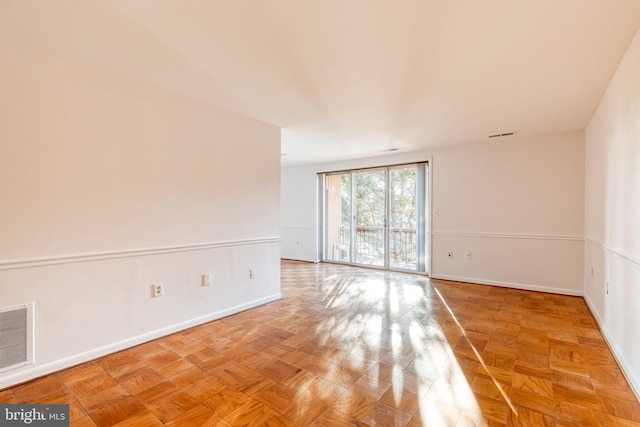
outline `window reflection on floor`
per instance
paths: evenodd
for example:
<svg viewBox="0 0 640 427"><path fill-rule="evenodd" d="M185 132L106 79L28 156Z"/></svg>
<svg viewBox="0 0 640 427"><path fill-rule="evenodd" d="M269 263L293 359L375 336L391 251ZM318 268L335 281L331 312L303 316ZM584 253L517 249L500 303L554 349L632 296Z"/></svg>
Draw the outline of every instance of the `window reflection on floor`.
<svg viewBox="0 0 640 427"><path fill-rule="evenodd" d="M311 265L285 262L283 271L298 268L308 284L299 302L309 298L314 302L308 307L320 310L307 317L319 321L310 332L319 343L337 350L322 365L329 373L317 372L343 387L338 411L370 425L440 425L445 426L468 425L552 425L557 422L578 425L598 425L617 416L608 412L603 395L596 387L599 380L591 381L589 367L599 363L599 356L590 360L585 356L595 348L607 350L596 324L582 299L578 298L496 287L430 280L420 276L325 264ZM640 407L626 384L625 398L636 411ZM282 283L284 294L296 284L287 280ZM596 351L598 355L607 354L607 362L614 362L610 352ZM629 418L640 417L640 412L631 411Z"/></svg>

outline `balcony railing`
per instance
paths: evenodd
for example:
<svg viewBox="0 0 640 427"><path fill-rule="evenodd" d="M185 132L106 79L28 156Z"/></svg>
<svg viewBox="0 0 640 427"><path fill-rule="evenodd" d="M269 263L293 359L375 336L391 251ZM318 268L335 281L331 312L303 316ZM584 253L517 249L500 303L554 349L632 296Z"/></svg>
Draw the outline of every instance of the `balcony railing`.
<svg viewBox="0 0 640 427"><path fill-rule="evenodd" d="M370 265L384 265L384 239L385 227L360 226L355 229L355 255L351 260L349 256L351 235L349 227L341 227L340 242L333 244L333 260L359 263ZM417 254L416 235L416 228L406 228L394 227L389 230L390 263L392 268L416 269Z"/></svg>

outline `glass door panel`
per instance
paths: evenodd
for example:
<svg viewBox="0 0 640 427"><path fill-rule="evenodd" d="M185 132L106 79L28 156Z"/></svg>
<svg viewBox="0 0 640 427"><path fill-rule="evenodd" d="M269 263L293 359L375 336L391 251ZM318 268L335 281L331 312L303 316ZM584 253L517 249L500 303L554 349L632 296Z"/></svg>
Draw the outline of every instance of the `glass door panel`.
<svg viewBox="0 0 640 427"><path fill-rule="evenodd" d="M417 270L418 256L417 233L418 229L417 212L417 165L389 169L389 267L393 269Z"/></svg>
<svg viewBox="0 0 640 427"><path fill-rule="evenodd" d="M354 172L355 186L355 210L354 214L355 222L354 256L353 263L385 267L386 227L386 170L371 170Z"/></svg>
<svg viewBox="0 0 640 427"><path fill-rule="evenodd" d="M327 175L325 183L326 193L326 259L332 261L351 262L351 190L352 184L351 173L344 173L340 174Z"/></svg>

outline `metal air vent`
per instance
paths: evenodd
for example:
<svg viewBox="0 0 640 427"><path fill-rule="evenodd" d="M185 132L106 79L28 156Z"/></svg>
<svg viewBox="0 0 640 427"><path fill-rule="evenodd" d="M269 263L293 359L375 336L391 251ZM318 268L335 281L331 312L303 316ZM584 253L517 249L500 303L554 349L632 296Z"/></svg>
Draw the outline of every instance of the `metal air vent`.
<svg viewBox="0 0 640 427"><path fill-rule="evenodd" d="M32 347L32 320L33 304L27 304L16 307L0 308L0 372L28 364L33 361Z"/></svg>

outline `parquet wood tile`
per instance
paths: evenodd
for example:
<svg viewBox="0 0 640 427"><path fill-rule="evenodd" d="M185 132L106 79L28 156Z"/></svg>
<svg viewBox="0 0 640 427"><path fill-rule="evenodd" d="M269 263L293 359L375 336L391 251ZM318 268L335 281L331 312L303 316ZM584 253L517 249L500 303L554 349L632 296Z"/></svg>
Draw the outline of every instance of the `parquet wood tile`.
<svg viewBox="0 0 640 427"><path fill-rule="evenodd" d="M501 425L504 425L509 415L509 406L507 402L499 398L495 399L490 398L480 395L476 395L477 406L476 411L463 410L463 414L470 414L475 412L476 414Z"/></svg>
<svg viewBox="0 0 640 427"><path fill-rule="evenodd" d="M490 366L483 363L484 364L479 365L477 369L478 374L490 376L492 378L496 381L505 385L511 385L514 372L515 368L514 366L514 370Z"/></svg>
<svg viewBox="0 0 640 427"><path fill-rule="evenodd" d="M276 413L265 405L255 401L252 401L239 408L227 417L226 416L225 421L229 422L231 425L238 426L256 427L264 425L264 423Z"/></svg>
<svg viewBox="0 0 640 427"><path fill-rule="evenodd" d="M135 395L137 399L146 404L152 404L167 397L176 392L181 390L171 382L167 380L146 389Z"/></svg>
<svg viewBox="0 0 640 427"><path fill-rule="evenodd" d="M422 395L405 389L394 390L392 386L378 402L383 403L390 407L397 409L410 414L418 414L420 406L420 401L423 397ZM425 395L428 391L424 391Z"/></svg>
<svg viewBox="0 0 640 427"><path fill-rule="evenodd" d="M177 417L165 423L167 426L174 427L187 427L191 426L212 427L216 425L220 421L220 417L204 405L201 404L183 413Z"/></svg>
<svg viewBox="0 0 640 427"><path fill-rule="evenodd" d="M558 384L553 384L553 396L556 402L579 402L580 406L594 410L598 412L603 412L604 406L602 397L591 391L581 391L570 389Z"/></svg>
<svg viewBox="0 0 640 427"><path fill-rule="evenodd" d="M263 427L294 427L298 426L294 422L283 416L277 413L266 420Z"/></svg>
<svg viewBox="0 0 640 427"><path fill-rule="evenodd" d="M347 415L352 418L358 420L362 420L374 406L378 400L363 394L359 394L350 392L339 397L332 405L333 408L342 413Z"/></svg>
<svg viewBox="0 0 640 427"><path fill-rule="evenodd" d="M228 387L219 392L214 395L203 402L207 407L222 418L234 412L235 410L251 401L251 398L232 388Z"/></svg>
<svg viewBox="0 0 640 427"><path fill-rule="evenodd" d="M357 420L344 413L339 411L332 408L329 408L313 421L311 425L313 427L352 427L359 424Z"/></svg>
<svg viewBox="0 0 640 427"><path fill-rule="evenodd" d="M513 388L510 396L510 400L513 405L521 406L530 410L551 416L555 416L556 405L552 397L544 396L538 394L527 390Z"/></svg>
<svg viewBox="0 0 640 427"><path fill-rule="evenodd" d="M640 403L632 401L620 399L614 399L602 396L601 400L606 408L606 412L612 415L629 420L640 423Z"/></svg>
<svg viewBox="0 0 640 427"><path fill-rule="evenodd" d="M507 420L506 425L512 427L551 427L555 426L555 416L542 414L542 413L517 405L513 405L513 409L509 413Z"/></svg>
<svg viewBox="0 0 640 427"><path fill-rule="evenodd" d="M198 381L206 379L211 378L211 374L201 368L196 366L193 366L189 368L182 368L174 374L170 371L166 375L166 369L160 372L162 374L176 385L176 386L184 388ZM177 362L173 364L173 368L176 368Z"/></svg>
<svg viewBox="0 0 640 427"><path fill-rule="evenodd" d="M131 356L138 360L143 360L156 354L162 352L166 351L166 348L160 345L158 341L153 341L137 346L118 354L122 354L124 355Z"/></svg>
<svg viewBox="0 0 640 427"><path fill-rule="evenodd" d="M69 404L69 419L72 421L81 418L87 414L84 408L76 399L72 394L66 391L60 391L60 392L48 395L47 398L48 403L55 404Z"/></svg>
<svg viewBox="0 0 640 427"><path fill-rule="evenodd" d="M420 276L333 265L282 261L282 300L199 326L20 385L0 391L0 403L69 403L72 426L343 426L483 426L569 426L640 427L640 403L628 385L585 302L580 298L496 287L432 280Z"/></svg>
<svg viewBox="0 0 640 427"><path fill-rule="evenodd" d="M487 397L491 399L498 400L505 396L509 396L511 391L511 387L503 385L493 380L492 378L480 375L477 375L471 383L471 389L475 394Z"/></svg>
<svg viewBox="0 0 640 427"><path fill-rule="evenodd" d="M85 410L90 411L99 407L110 404L127 397L130 396L130 392L126 388L119 384L102 391L98 394L87 396L88 397L79 398L79 402Z"/></svg>
<svg viewBox="0 0 640 427"><path fill-rule="evenodd" d="M374 407L363 420L364 425L376 426L395 427L403 427L408 424L412 417L411 415L398 409L390 407L382 403L378 403Z"/></svg>
<svg viewBox="0 0 640 427"><path fill-rule="evenodd" d="M135 357L122 352L107 356L96 361L96 365L99 366L116 380L126 374L141 368L145 366L141 359Z"/></svg>
<svg viewBox="0 0 640 427"><path fill-rule="evenodd" d="M287 418L291 420L294 424L306 426L310 424L329 408L332 402L322 399L315 399L312 394L301 394L303 395L298 395L288 408L283 415Z"/></svg>
<svg viewBox="0 0 640 427"><path fill-rule="evenodd" d="M201 402L202 402L210 398L219 393L223 390L229 386L222 381L212 377L213 378L201 380L185 388L185 391L193 397Z"/></svg>
<svg viewBox="0 0 640 427"><path fill-rule="evenodd" d="M256 393L252 398L281 413L286 413L291 408L291 404L294 400L297 394L296 390L290 388L281 384L275 383L270 387Z"/></svg>
<svg viewBox="0 0 640 427"><path fill-rule="evenodd" d="M573 426L596 427L604 426L605 422L604 417L602 413L571 402L561 401L556 406L556 410L555 414L557 427Z"/></svg>
<svg viewBox="0 0 640 427"><path fill-rule="evenodd" d="M119 382L129 390L133 394L137 394L167 380L157 372L151 368L145 367L132 372L122 377Z"/></svg>
<svg viewBox="0 0 640 427"><path fill-rule="evenodd" d="M256 374L233 386L239 391L246 395L251 396L277 383L271 379L258 374Z"/></svg>
<svg viewBox="0 0 640 427"><path fill-rule="evenodd" d="M164 367L171 364L173 362L183 360L183 359L180 355L169 350L166 350L146 359L145 360L145 364L155 370L160 371Z"/></svg>
<svg viewBox="0 0 640 427"><path fill-rule="evenodd" d="M260 374L277 382L281 382L294 375L299 372L301 368L296 367L280 360L275 360L275 361L266 363L261 365L257 370Z"/></svg>
<svg viewBox="0 0 640 427"><path fill-rule="evenodd" d="M73 421L73 423L74 427L96 427L96 425L92 418L88 415L83 416L83 417Z"/></svg>
<svg viewBox="0 0 640 427"><path fill-rule="evenodd" d="M101 406L88 413L98 427L106 426L112 426L129 419L137 415L143 415L149 412L147 408L137 399L132 396L130 396L116 401L107 405Z"/></svg>
<svg viewBox="0 0 640 427"><path fill-rule="evenodd" d="M145 406L160 420L164 422L171 420L193 408L198 406L199 402L194 398L185 392L181 391L178 391L164 398L149 404Z"/></svg>
<svg viewBox="0 0 640 427"><path fill-rule="evenodd" d="M546 397L554 397L554 387L552 382L548 380L534 376L517 373L514 373L512 385L513 388L529 392Z"/></svg>
<svg viewBox="0 0 640 427"><path fill-rule="evenodd" d="M13 398L23 402L29 402L55 393L68 388L54 375L42 378L17 387L12 390Z"/></svg>
<svg viewBox="0 0 640 427"><path fill-rule="evenodd" d="M640 423L638 423L620 418L608 414L604 414L604 418L606 423L609 427L640 427Z"/></svg>
<svg viewBox="0 0 640 427"><path fill-rule="evenodd" d="M638 401L634 394L627 385L626 382L618 384L607 382L602 382L594 378L591 378L591 382L596 392L600 395L604 397L608 397L636 402Z"/></svg>
<svg viewBox="0 0 640 427"><path fill-rule="evenodd" d="M67 386L71 392L79 398L90 396L101 393L103 391L119 384L110 376L103 372L103 373L86 377L77 381L67 383Z"/></svg>
<svg viewBox="0 0 640 427"><path fill-rule="evenodd" d="M126 419L122 421L115 424L114 423L114 427L139 427L146 426L150 427L159 426L163 426L164 424L154 416L150 413L142 413Z"/></svg>
<svg viewBox="0 0 640 427"><path fill-rule="evenodd" d="M227 365L225 368L220 370L215 373L215 377L230 386L235 386L240 383L247 381L248 379L257 375L256 371L247 367L234 362L234 363Z"/></svg>
<svg viewBox="0 0 640 427"><path fill-rule="evenodd" d="M481 415L474 414L463 411L460 414L460 415L456 424L456 427L503 427L506 425L503 423L499 423L495 421ZM422 425L421 423L416 425Z"/></svg>

